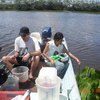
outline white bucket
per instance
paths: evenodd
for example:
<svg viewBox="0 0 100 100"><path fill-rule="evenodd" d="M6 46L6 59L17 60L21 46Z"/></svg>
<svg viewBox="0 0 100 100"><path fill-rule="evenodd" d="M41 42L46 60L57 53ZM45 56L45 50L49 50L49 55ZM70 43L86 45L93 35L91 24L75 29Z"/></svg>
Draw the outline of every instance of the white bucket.
<svg viewBox="0 0 100 100"><path fill-rule="evenodd" d="M36 82L37 89L38 95L39 100L61 100L59 99L60 91L60 87L61 79L58 77L56 77L56 81L54 82L53 80L47 81L49 82L45 81L40 80L42 79L37 78L35 82Z"/></svg>
<svg viewBox="0 0 100 100"><path fill-rule="evenodd" d="M26 82L28 79L28 71L29 71L28 67L24 66L20 66L15 68L14 68L11 70L12 74L13 74L19 78L19 82Z"/></svg>
<svg viewBox="0 0 100 100"><path fill-rule="evenodd" d="M54 67L42 67L39 73L38 78L41 79L48 78L50 81L50 79L53 80L54 79L55 80L57 76L57 69Z"/></svg>
<svg viewBox="0 0 100 100"><path fill-rule="evenodd" d="M53 67L44 67L40 70L38 78L35 80L37 88L38 96L39 100L59 100L60 88L61 79L57 76L57 69Z"/></svg>

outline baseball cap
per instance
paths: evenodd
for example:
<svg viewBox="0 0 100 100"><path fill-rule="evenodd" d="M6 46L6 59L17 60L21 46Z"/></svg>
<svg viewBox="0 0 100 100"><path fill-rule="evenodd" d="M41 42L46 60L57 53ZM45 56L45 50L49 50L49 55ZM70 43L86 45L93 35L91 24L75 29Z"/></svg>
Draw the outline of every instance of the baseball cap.
<svg viewBox="0 0 100 100"><path fill-rule="evenodd" d="M29 28L25 26L21 28L20 29L19 35L22 36L23 36L30 33L29 30Z"/></svg>

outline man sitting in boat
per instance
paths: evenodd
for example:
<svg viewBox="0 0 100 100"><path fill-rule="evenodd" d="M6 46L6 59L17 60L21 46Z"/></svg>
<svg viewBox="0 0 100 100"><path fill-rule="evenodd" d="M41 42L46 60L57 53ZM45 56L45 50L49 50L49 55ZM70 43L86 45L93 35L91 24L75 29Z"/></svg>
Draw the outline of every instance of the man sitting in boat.
<svg viewBox="0 0 100 100"><path fill-rule="evenodd" d="M9 70L10 70L15 66L13 65L18 65L18 66L22 65L26 65L26 66L30 65L30 69L29 78L32 79L33 77L32 73L33 73L38 65L40 57L41 52L39 44L36 38L30 36L29 28L27 27L23 27L20 29L19 38L18 36L15 40L15 48L14 46L15 53L12 55L8 55L3 57L2 59L3 61L6 65Z"/></svg>
<svg viewBox="0 0 100 100"><path fill-rule="evenodd" d="M81 63L79 59L66 49L66 48L63 43L63 37L64 37L62 33L61 32L57 32L54 36L54 40L52 40L48 42L47 43L43 52L43 54L46 58L47 60L46 64L47 62L47 65L53 67L51 66L55 66L57 70L57 73L60 78L63 78L64 75L66 70L67 70L66 65L67 62L66 61L64 62L59 59L60 57L61 56L57 54L66 53L69 57L73 58L79 65ZM53 56L55 55L59 57L58 59L55 59Z"/></svg>

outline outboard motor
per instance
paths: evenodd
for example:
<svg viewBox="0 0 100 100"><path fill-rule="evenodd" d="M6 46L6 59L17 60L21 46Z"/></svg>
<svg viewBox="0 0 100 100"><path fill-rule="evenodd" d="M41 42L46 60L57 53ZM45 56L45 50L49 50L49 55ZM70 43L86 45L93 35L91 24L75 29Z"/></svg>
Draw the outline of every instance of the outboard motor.
<svg viewBox="0 0 100 100"><path fill-rule="evenodd" d="M42 53L47 42L51 40L52 34L51 27L45 27L42 31L41 36L42 38L41 49Z"/></svg>

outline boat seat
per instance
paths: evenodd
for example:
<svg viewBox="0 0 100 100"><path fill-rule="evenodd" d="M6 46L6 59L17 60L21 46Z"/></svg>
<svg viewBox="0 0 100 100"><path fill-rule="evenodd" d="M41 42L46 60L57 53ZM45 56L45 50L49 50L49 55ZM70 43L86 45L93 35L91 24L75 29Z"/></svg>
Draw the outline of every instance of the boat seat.
<svg viewBox="0 0 100 100"><path fill-rule="evenodd" d="M35 37L38 41L40 44L42 41L41 36L39 32L32 32L30 35L30 36Z"/></svg>

